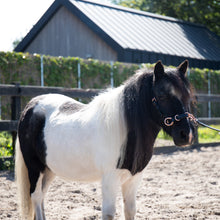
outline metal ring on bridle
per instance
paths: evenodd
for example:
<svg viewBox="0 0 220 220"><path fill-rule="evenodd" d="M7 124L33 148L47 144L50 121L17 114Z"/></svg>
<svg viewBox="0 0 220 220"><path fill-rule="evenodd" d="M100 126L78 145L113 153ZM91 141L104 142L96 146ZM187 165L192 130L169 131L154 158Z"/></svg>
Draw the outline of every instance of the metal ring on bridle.
<svg viewBox="0 0 220 220"><path fill-rule="evenodd" d="M182 119L178 119L178 116L180 115L175 115L174 117L175 121L180 121Z"/></svg>
<svg viewBox="0 0 220 220"><path fill-rule="evenodd" d="M167 126L172 126L174 123L174 121L172 117L166 117L164 120L164 124Z"/></svg>

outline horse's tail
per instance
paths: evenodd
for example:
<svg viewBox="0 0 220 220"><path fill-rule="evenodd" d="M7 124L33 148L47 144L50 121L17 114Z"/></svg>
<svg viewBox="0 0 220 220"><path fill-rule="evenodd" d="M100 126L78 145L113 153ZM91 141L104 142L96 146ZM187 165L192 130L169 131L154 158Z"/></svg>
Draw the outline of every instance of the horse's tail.
<svg viewBox="0 0 220 220"><path fill-rule="evenodd" d="M20 211L22 219L29 220L33 220L34 218L34 213L33 209L32 204L30 193L30 183L28 175L28 171L26 166L24 160L20 147L20 145L18 137L17 136L16 144L15 171L17 185L18 193L18 197L20 209Z"/></svg>

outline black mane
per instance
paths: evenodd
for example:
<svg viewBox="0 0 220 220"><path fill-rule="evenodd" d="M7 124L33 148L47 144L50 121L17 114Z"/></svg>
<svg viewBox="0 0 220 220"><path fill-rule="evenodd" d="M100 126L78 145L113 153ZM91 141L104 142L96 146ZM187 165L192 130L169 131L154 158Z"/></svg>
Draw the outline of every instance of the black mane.
<svg viewBox="0 0 220 220"><path fill-rule="evenodd" d="M143 170L151 159L153 152L153 147L155 139L160 129L161 128L152 121L152 109L151 109L153 93L152 89L153 81L153 74L149 73L145 71L141 73L135 75L128 80L125 85L124 92L124 98L123 102L124 106L124 110L127 126L128 131L127 135L127 139L124 147L125 151L123 157L119 158L118 168L124 169L128 169L133 175Z"/></svg>

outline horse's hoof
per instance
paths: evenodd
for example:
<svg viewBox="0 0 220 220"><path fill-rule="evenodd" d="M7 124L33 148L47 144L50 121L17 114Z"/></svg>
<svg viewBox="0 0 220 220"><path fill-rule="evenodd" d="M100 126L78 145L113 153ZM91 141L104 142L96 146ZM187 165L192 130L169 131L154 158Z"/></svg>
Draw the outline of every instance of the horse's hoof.
<svg viewBox="0 0 220 220"><path fill-rule="evenodd" d="M106 215L103 219L104 220L113 220L114 218L114 217L110 215Z"/></svg>

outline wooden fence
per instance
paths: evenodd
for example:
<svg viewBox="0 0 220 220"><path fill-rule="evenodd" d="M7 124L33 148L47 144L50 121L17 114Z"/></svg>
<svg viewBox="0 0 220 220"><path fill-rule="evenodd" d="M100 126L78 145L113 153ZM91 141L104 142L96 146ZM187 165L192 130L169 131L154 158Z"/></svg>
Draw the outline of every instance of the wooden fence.
<svg viewBox="0 0 220 220"><path fill-rule="evenodd" d="M21 97L30 96L34 96L51 93L57 93L69 96L70 97L84 99L82 98L87 98L89 99L96 95L100 92L100 90L94 89L74 89L58 87L51 87L29 86L21 86L18 84L10 85L0 84L0 96L10 96L11 98L11 120L1 120L0 123L0 131L16 131L17 129L17 124L21 111L22 111L21 106Z"/></svg>
<svg viewBox="0 0 220 220"><path fill-rule="evenodd" d="M79 98L83 99L85 98L90 99L94 96L98 94L101 90L95 89L74 89L58 87L51 87L29 86L22 86L18 84L10 85L0 84L0 96L10 96L11 98L11 120L1 120L0 123L0 131L8 131L12 132L13 136L13 144L15 141L16 133L18 120L21 112L22 111L21 106L21 97L30 96L35 96L43 94L53 93L57 93L69 96L75 98ZM220 95L204 94L198 94L196 95L198 103L203 102L220 102ZM199 118L199 120L207 124L220 124L220 118Z"/></svg>

